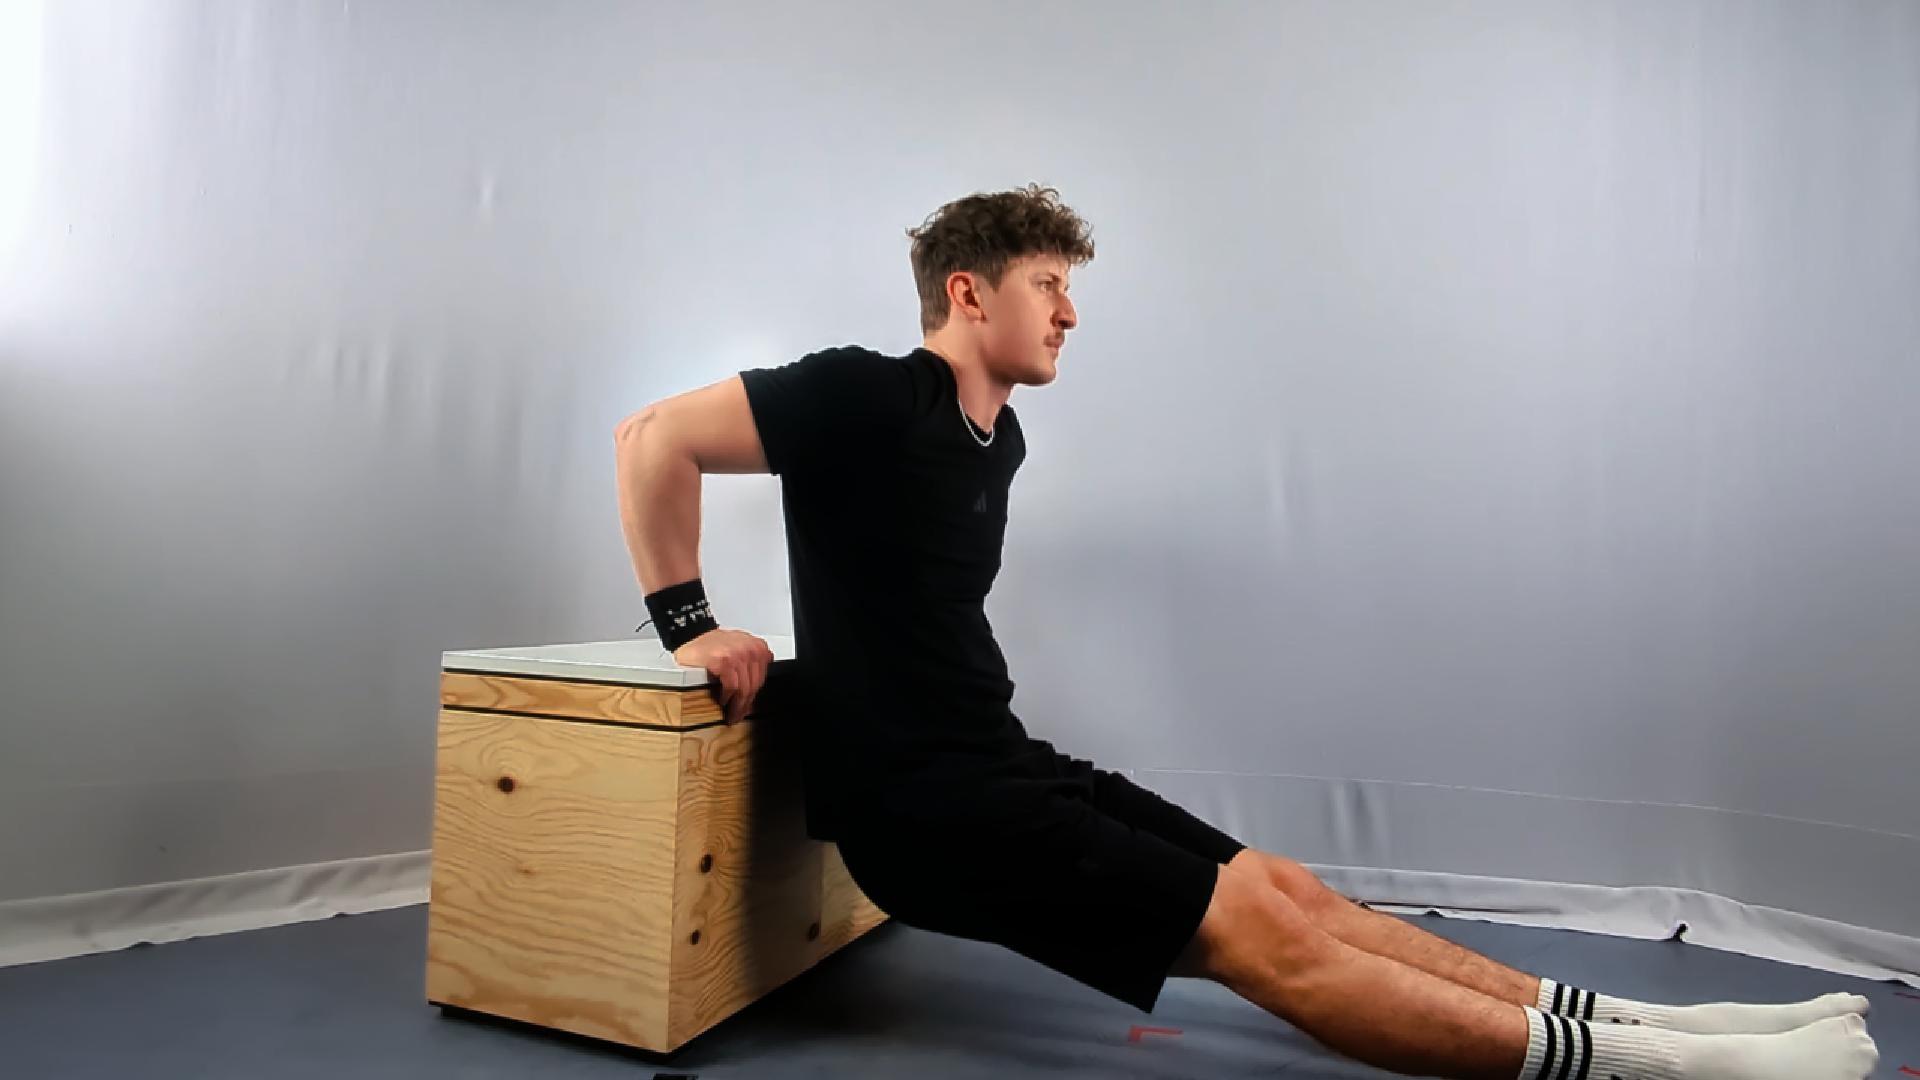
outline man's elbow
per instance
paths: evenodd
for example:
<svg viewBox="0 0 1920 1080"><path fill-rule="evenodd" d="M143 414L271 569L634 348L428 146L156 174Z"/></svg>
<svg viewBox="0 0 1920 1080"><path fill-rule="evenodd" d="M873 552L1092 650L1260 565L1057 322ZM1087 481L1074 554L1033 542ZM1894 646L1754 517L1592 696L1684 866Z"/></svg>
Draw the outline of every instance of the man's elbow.
<svg viewBox="0 0 1920 1080"><path fill-rule="evenodd" d="M645 407L621 419L615 427L614 435L616 472L624 479L660 449L661 415L657 403Z"/></svg>
<svg viewBox="0 0 1920 1080"><path fill-rule="evenodd" d="M659 425L661 413L659 403L654 403L622 418L615 427L614 438L616 447L625 452L640 445L643 436L655 433Z"/></svg>

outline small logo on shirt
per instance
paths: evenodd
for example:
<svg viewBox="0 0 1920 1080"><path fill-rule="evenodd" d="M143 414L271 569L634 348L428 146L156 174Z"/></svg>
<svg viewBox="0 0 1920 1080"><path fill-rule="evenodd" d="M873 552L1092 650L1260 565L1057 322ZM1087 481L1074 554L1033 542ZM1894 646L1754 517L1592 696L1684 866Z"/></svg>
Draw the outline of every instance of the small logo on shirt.
<svg viewBox="0 0 1920 1080"><path fill-rule="evenodd" d="M972 508L975 513L985 513L987 510L987 493L983 490L974 503Z"/></svg>

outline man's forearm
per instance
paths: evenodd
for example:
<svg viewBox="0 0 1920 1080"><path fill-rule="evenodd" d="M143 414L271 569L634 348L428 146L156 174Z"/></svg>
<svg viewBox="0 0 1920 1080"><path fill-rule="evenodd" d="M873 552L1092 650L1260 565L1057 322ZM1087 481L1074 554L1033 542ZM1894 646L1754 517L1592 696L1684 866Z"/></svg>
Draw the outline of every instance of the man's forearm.
<svg viewBox="0 0 1920 1080"><path fill-rule="evenodd" d="M625 539L643 594L698 577L702 476L692 456L674 452L658 430L656 418L636 418L622 429L616 441L616 469L620 514Z"/></svg>

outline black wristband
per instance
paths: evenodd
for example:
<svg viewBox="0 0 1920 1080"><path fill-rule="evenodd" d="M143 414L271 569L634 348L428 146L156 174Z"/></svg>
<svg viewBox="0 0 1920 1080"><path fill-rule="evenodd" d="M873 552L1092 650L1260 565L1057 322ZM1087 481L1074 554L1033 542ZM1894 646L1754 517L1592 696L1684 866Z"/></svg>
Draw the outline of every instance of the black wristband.
<svg viewBox="0 0 1920 1080"><path fill-rule="evenodd" d="M700 580L696 579L664 588L646 596L645 601L664 647L670 652L676 652L681 646L707 632L718 628Z"/></svg>

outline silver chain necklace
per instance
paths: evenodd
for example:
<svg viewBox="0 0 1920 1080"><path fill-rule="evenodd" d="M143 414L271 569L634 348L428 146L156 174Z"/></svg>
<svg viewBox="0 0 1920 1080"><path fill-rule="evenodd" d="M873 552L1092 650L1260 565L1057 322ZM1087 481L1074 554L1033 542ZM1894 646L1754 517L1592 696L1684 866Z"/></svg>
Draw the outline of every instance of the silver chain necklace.
<svg viewBox="0 0 1920 1080"><path fill-rule="evenodd" d="M965 426L977 444L983 447L989 447L994 439L996 432L990 430L984 441L979 435L975 424L965 412L964 407L956 393L956 401Z"/></svg>

